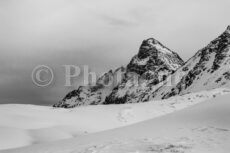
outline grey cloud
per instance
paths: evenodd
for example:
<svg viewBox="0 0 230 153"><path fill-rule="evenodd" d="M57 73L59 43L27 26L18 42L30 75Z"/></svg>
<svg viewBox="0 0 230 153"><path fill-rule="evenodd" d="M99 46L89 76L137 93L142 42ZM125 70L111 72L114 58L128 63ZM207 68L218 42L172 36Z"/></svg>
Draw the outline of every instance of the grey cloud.
<svg viewBox="0 0 230 153"><path fill-rule="evenodd" d="M138 26L139 24L140 23L136 20L133 20L133 21L129 19L126 19L114 17L106 15L100 15L100 18L106 22L108 24L112 26L118 26L127 27Z"/></svg>

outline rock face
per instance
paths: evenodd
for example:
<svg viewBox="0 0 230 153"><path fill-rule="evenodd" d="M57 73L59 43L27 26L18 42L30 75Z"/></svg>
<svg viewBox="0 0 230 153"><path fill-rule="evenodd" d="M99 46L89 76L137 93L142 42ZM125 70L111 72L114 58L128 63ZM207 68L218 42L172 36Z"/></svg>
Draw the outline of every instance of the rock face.
<svg viewBox="0 0 230 153"><path fill-rule="evenodd" d="M112 92L106 99L103 104L114 104L135 103L142 102L141 94L146 92L149 87L149 85L154 86L158 85L161 82L165 80L169 75L173 73L184 64L183 60L174 52L167 48L158 41L152 38L144 40L139 50L139 53L133 57L131 61L127 67L127 71L123 80Z"/></svg>
<svg viewBox="0 0 230 153"><path fill-rule="evenodd" d="M179 69L172 76L174 79L178 76L182 75L181 79L180 79L171 86L167 86L168 81L165 81L164 85L157 90L148 93L149 99L166 99L173 96L186 94L192 92L196 92L204 90L208 90L217 88L222 87L228 87L230 83L230 25L225 32L216 39L214 40L208 45L204 48L200 50L190 59L186 63L186 64Z"/></svg>
<svg viewBox="0 0 230 153"><path fill-rule="evenodd" d="M127 69L130 72L134 72L140 75L147 76L147 75L150 71L157 74L164 71L166 74L171 73L176 70L184 64L183 60L174 52L167 48L158 41L152 38L149 39L145 40L144 40L141 46L137 55L133 57L130 63L128 64ZM160 80L162 79L158 78L156 79ZM147 77L145 78L148 79Z"/></svg>

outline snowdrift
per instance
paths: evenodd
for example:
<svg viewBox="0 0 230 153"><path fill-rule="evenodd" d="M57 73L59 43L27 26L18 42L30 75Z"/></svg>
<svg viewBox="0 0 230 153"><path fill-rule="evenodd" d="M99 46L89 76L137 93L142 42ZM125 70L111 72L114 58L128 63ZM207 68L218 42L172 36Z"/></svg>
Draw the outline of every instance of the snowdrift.
<svg viewBox="0 0 230 153"><path fill-rule="evenodd" d="M228 153L230 148L230 105L229 101L230 95L221 96L182 110L177 112L139 123L125 127L87 135L76 138L31 146L13 150L2 151L1 153Z"/></svg>

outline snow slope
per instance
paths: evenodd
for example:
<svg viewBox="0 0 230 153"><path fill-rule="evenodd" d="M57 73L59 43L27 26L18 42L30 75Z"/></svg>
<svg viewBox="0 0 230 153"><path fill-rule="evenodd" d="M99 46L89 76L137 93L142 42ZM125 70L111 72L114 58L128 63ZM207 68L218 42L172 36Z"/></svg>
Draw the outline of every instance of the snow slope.
<svg viewBox="0 0 230 153"><path fill-rule="evenodd" d="M89 135L87 134L98 132L125 126L146 120L158 117L187 107L222 94L230 93L228 89L217 89L210 91L205 91L176 97L166 100L135 104L113 105L103 105L83 107L68 109L61 108L57 109L51 107L27 105L0 105L0 150L15 148L31 145L72 138L79 137L78 141L82 135Z"/></svg>
<svg viewBox="0 0 230 153"><path fill-rule="evenodd" d="M18 149L2 151L0 153L229 153L230 147L230 105L229 101L230 95L225 95L194 106L171 114L126 127L116 129L83 136L76 138L32 146Z"/></svg>

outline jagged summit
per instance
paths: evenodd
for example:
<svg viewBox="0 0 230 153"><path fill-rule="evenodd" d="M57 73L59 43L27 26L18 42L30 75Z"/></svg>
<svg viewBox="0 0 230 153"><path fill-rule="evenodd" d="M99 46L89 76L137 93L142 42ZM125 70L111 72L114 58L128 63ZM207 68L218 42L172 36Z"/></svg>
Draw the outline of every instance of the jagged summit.
<svg viewBox="0 0 230 153"><path fill-rule="evenodd" d="M167 54L172 54L173 52L162 44L162 43L157 40L153 38L149 38L149 39L144 40L141 45L140 47L138 56L141 58L141 55L145 53L146 52L150 51L154 52L159 51L166 54L169 53Z"/></svg>
<svg viewBox="0 0 230 153"><path fill-rule="evenodd" d="M226 28L229 30L230 30L230 25Z"/></svg>
<svg viewBox="0 0 230 153"><path fill-rule="evenodd" d="M177 69L184 64L183 60L179 57L180 56L166 47L161 43L160 42L153 38L149 38L149 39L143 41L140 47L138 54L133 57L131 61L127 66L127 70L131 72L135 72L141 75L147 72L151 71L155 73L159 70L167 70L171 71L168 73L171 73Z"/></svg>
<svg viewBox="0 0 230 153"><path fill-rule="evenodd" d="M226 32L230 33L230 25L229 25L226 30Z"/></svg>
<svg viewBox="0 0 230 153"><path fill-rule="evenodd" d="M160 42L153 38L149 38L149 39L144 40L141 45L140 48L141 49L148 49L152 48L157 45L162 45Z"/></svg>
<svg viewBox="0 0 230 153"><path fill-rule="evenodd" d="M138 54L133 57L127 67L126 77L123 80L118 86L114 88L113 92L107 97L104 104L111 104L132 103L141 102L139 96L141 93L145 93L150 83L153 87L154 86L160 83L165 80L168 76L176 71L180 67L185 63L177 54L166 47L154 38L149 38L151 39L144 40L141 45Z"/></svg>

